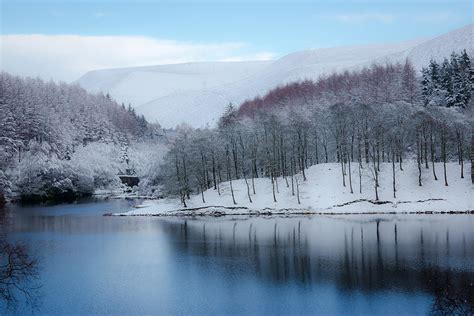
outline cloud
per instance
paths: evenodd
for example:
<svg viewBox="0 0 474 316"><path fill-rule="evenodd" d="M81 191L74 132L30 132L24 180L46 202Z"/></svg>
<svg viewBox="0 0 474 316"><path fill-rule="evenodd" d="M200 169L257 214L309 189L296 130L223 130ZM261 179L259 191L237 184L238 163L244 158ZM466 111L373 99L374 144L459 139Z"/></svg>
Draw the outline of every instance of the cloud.
<svg viewBox="0 0 474 316"><path fill-rule="evenodd" d="M68 35L46 35L33 34L29 35L0 35L0 66L2 70L21 76L37 76L48 79L71 81L76 79L88 71L98 69L181 63L186 62L207 61L271 59L276 55L266 52L248 52L252 49L247 44L235 42L213 43L204 43L164 40L147 37L135 36L90 36Z"/></svg>
<svg viewBox="0 0 474 316"><path fill-rule="evenodd" d="M381 13L371 12L373 13L355 13L339 14L325 15L321 16L322 18L339 22L345 23L349 23L353 24L356 23L379 22L386 23L390 23L396 20L396 16L391 14Z"/></svg>

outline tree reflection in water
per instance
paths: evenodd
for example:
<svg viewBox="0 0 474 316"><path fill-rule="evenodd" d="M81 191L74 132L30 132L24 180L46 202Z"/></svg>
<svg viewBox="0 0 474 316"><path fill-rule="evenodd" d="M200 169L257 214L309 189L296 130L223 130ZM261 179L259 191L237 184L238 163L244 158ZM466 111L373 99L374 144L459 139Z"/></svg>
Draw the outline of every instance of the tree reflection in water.
<svg viewBox="0 0 474 316"><path fill-rule="evenodd" d="M16 308L19 303L25 303L36 309L39 305L39 291L40 287L38 283L39 274L38 267L38 260L34 258L30 255L26 246L20 243L10 243L7 236L9 220L7 212L4 208L0 207L0 304L0 311L3 304L6 310L12 310Z"/></svg>
<svg viewBox="0 0 474 316"><path fill-rule="evenodd" d="M431 313L445 315L474 314L474 234L471 221L454 223L451 227L442 221L408 219L396 219L367 218L363 220L318 218L284 218L276 219L253 218L244 220L212 220L206 219L164 220L164 229L179 242L172 243L178 251L190 252L194 255L218 257L224 258L223 265L230 261L247 266L244 270L272 282L285 282L292 281L308 284L320 282L335 283L341 290L374 293L389 290L409 293L422 291L433 298Z"/></svg>

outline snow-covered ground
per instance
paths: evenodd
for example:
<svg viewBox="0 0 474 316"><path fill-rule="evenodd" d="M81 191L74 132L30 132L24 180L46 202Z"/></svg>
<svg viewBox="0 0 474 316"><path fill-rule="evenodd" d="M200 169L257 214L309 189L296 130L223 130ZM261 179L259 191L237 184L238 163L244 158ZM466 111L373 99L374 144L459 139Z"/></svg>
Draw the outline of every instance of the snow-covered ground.
<svg viewBox="0 0 474 316"><path fill-rule="evenodd" d="M126 103L131 102L138 112L154 123L156 119L164 128L172 128L184 121L195 127L215 124L229 102L237 104L265 93L279 85L300 80L311 79L315 80L324 75L343 70L356 70L373 63L404 62L406 58L410 59L417 70L429 64L431 57L439 61L448 56L454 51L459 52L465 48L471 56L474 52L472 43L474 23L432 39L424 39L402 42L327 48L310 49L289 54L274 61L194 63L91 71L80 78L77 82L88 91L95 92L101 91L110 93L115 100Z"/></svg>
<svg viewBox="0 0 474 316"><path fill-rule="evenodd" d="M375 202L375 195L372 177L367 167L362 170L362 193L359 193L359 176L357 163L352 165L352 184L354 193L350 193L348 176L346 176L346 187L343 188L340 165L333 163L316 165L306 171L307 181L303 181L301 174L299 177L300 205L297 201L296 188L294 197L292 194L291 179L288 177L288 186L283 178L278 179L278 192L276 196L277 202L273 202L272 185L269 178L255 179L256 194L253 194L250 179L249 181L252 203L248 199L247 188L244 180L237 180L232 182L237 205L233 204L229 182L220 185L220 196L216 190L211 189L204 192L205 203L203 203L201 195L192 196L185 210L178 199L156 200L148 201L134 210L113 215L156 215L161 216L206 215L217 216L226 214L238 215L280 214L284 215L313 213L318 214L378 213L431 212L474 212L474 189L470 177L470 166L465 162L464 169L464 179L460 179L460 165L456 163L447 164L448 186L444 186L443 167L441 163L436 163L437 181L433 179L432 169L422 169L422 186L418 186L418 166L412 162L405 162L403 172L396 168L396 198L393 198L391 163L381 164L379 195L379 201Z"/></svg>

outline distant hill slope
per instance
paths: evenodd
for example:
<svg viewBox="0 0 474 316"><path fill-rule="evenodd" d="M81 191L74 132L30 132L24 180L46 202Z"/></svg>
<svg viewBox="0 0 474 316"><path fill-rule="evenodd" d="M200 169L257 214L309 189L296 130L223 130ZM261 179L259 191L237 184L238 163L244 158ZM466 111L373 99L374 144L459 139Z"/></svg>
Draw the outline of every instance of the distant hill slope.
<svg viewBox="0 0 474 316"><path fill-rule="evenodd" d="M411 60L417 70L428 63L431 58L438 60L449 56L451 52L465 49L474 56L473 39L474 23L432 39L419 40L390 44L368 45L315 49L292 53L272 62L242 62L196 63L91 71L78 80L79 84L88 90L94 92L101 91L108 92L120 102L130 102L135 106L138 113L144 114L149 121L157 120L163 127L173 127L182 122L186 122L195 127L203 126L207 124L213 125L222 113L226 105L230 102L238 104L246 100L265 93L276 86L295 81L306 79L316 79L321 76L337 71L358 69L376 62L403 62L407 57Z"/></svg>
<svg viewBox="0 0 474 316"><path fill-rule="evenodd" d="M87 90L94 92L109 92L118 102L131 103L136 107L154 100L173 95L177 95L193 91L205 91L214 89L219 86L231 83L247 77L261 71L271 63L264 61L250 61L248 62L206 62L151 66L98 70L89 72L82 76L77 82Z"/></svg>

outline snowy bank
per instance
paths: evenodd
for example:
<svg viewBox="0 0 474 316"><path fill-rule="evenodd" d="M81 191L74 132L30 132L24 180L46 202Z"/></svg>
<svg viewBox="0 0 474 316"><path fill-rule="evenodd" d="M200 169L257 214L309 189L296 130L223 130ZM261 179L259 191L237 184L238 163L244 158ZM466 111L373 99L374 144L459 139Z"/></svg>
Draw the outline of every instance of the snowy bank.
<svg viewBox="0 0 474 316"><path fill-rule="evenodd" d="M294 187L295 196L292 193L291 178L287 179L289 184L282 178L277 178L278 191L274 202L271 179L265 178L255 179L255 195L252 189L251 181L249 179L251 203L248 198L247 187L243 179L232 181L236 204L233 203L229 182L220 184L220 196L217 190L211 189L204 192L204 204L201 195L192 196L185 209L178 199L171 199L147 201L134 210L112 215L143 216L211 216L234 215L278 215L311 214L416 213L436 213L453 212L474 213L474 190L470 177L470 165L464 164L464 180L460 176L460 165L453 163L447 164L448 187L444 184L443 167L441 163L435 164L438 180L434 181L432 169L422 168L422 187L418 182L418 169L416 163L406 162L402 171L396 166L396 198L393 198L392 165L388 163L381 164L378 192L380 200L375 200L374 182L370 171L366 166L361 173L362 183L360 191L358 164L352 164L352 183L353 193L351 193L348 174L346 177L346 187L343 186L340 165L335 163L321 164L309 168L306 172L307 181L303 181L302 176L298 175L300 203L298 203L295 178Z"/></svg>

